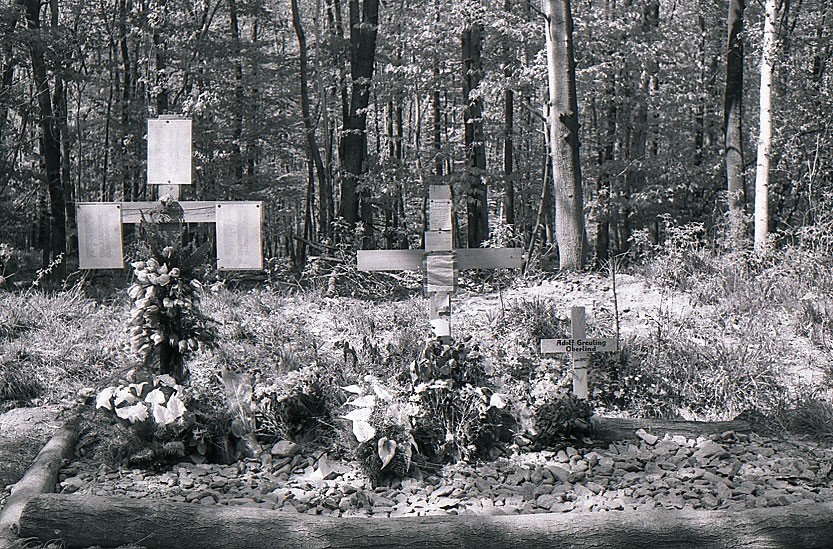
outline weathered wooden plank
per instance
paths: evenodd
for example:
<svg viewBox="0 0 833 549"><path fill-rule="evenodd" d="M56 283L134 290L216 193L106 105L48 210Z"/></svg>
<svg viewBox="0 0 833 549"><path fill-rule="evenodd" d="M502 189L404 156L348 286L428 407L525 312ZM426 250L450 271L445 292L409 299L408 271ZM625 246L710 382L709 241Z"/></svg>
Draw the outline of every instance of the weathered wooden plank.
<svg viewBox="0 0 833 549"><path fill-rule="evenodd" d="M122 212L120 206L114 203L76 203L76 221L78 230L79 264L79 269L120 269L124 267L122 232Z"/></svg>
<svg viewBox="0 0 833 549"><path fill-rule="evenodd" d="M78 436L79 426L79 414L75 409L69 418L40 451L23 477L11 488L11 492L0 512L0 549L11 549L20 547L13 538L11 532L16 530L19 519L27 502L38 495L48 492L53 492L58 479L59 472L65 460L73 456Z"/></svg>
<svg viewBox="0 0 833 549"><path fill-rule="evenodd" d="M262 230L263 208L261 203L248 203L234 202L216 204L216 230L217 264L219 270L259 270L263 269L262 244Z"/></svg>
<svg viewBox="0 0 833 549"><path fill-rule="evenodd" d="M451 314L451 298L450 293L443 292L433 293L429 295L429 320L435 336L441 338L450 336L451 332L450 320Z"/></svg>
<svg viewBox="0 0 833 549"><path fill-rule="evenodd" d="M254 201L242 201L238 202L226 201L185 201L177 203L182 207L184 217L183 221L189 223L216 223L216 205L239 204L262 204L262 202ZM140 223L143 212L146 217L151 212L158 210L160 202L119 202L122 209L122 223Z"/></svg>
<svg viewBox="0 0 833 549"><path fill-rule="evenodd" d="M594 422L595 430L594 439L606 442L637 438L636 432L640 429L661 437L666 434L675 435L682 435L690 438L715 434L720 434L732 431L739 433L747 433L751 431L749 424L742 420L736 420L716 422L707 422L659 419L623 418L613 418L603 417Z"/></svg>
<svg viewBox="0 0 833 549"><path fill-rule="evenodd" d="M459 248L454 251L458 270L471 269L519 268L523 265L523 248Z"/></svg>
<svg viewBox="0 0 833 549"><path fill-rule="evenodd" d="M259 549L271 547L309 549L406 548L540 549L556 547L565 549L644 548L704 549L753 548L824 548L833 546L833 503L804 504L733 511L663 510L552 513L496 516L436 516L377 518L313 516L254 508L191 504L149 499L52 494L37 497L26 505L20 520L20 537L38 538L44 542L58 539L68 548L138 544L149 549L210 549L214 548Z"/></svg>
<svg viewBox="0 0 833 549"><path fill-rule="evenodd" d="M451 200L452 196L450 186L446 185L429 185L429 200Z"/></svg>
<svg viewBox="0 0 833 549"><path fill-rule="evenodd" d="M415 270L422 270L425 254L423 249L409 249L407 250L361 250L357 252L357 266L360 271L384 271Z"/></svg>
<svg viewBox="0 0 833 549"><path fill-rule="evenodd" d="M601 339L589 338L579 339L565 338L563 339L544 339L540 341L541 354L583 352L613 352L617 350L616 339Z"/></svg>

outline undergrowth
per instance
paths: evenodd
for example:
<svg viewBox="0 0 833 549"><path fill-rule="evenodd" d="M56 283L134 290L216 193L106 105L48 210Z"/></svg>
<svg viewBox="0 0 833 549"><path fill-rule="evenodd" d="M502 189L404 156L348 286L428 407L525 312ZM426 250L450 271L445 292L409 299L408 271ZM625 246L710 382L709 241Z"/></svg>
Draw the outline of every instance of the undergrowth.
<svg viewBox="0 0 833 549"><path fill-rule="evenodd" d="M560 399L570 388L571 367L568 356L542 357L537 347L541 338L566 336L570 329L561 302L540 297L504 301L499 313L453 325L455 332L473 335L463 349L424 347L430 331L423 298L413 297L395 301L372 301L328 296L320 289L287 292L265 287L233 292L220 283L207 287L201 307L217 325L217 348L196 352L189 362L195 414L207 441L218 440L238 419L224 392L221 371L236 372L251 379L251 400L256 435L262 445L287 438L305 445L337 446L343 456L358 449L345 441L346 387L373 379L414 406L408 424L386 422L375 425L379 435L357 452L378 477L401 475L406 464L392 448L406 447L405 428L427 463L491 457L495 449L523 437L549 444L586 434L581 427L593 412L644 417L726 420L752 411L782 430L833 441L833 368L828 367L833 349L833 270L829 259L809 248L785 247L760 256L749 252L727 252L707 246L700 227L670 231L667 243L647 254L633 271L666 298L656 309L642 311L640 330L621 335L619 352L593 354L589 373L591 400L583 405ZM84 386L101 386L130 367L124 330L129 310L121 298L104 305L77 292L0 293L0 401L64 400ZM611 336L610 326L599 326L588 316L588 334ZM814 373L811 380L799 378L803 368ZM394 467L381 461L392 454ZM670 308L672 298L684 306Z"/></svg>

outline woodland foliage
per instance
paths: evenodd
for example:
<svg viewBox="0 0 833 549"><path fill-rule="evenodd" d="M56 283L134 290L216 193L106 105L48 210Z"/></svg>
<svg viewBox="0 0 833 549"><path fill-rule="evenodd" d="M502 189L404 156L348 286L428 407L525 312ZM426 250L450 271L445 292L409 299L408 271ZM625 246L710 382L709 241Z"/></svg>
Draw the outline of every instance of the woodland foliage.
<svg viewBox="0 0 833 549"><path fill-rule="evenodd" d="M74 0L41 2L37 29L23 16L29 0L0 5L0 241L14 250L39 250L41 268L58 254L63 225L70 259L74 248L74 201L152 199L144 178L146 118L176 113L194 119L195 182L184 199L254 199L267 201L265 251L268 258L301 270L310 255L328 257L336 218L344 215L341 196L351 91L363 89L351 67L360 45L349 31L368 14L370 1L299 3L297 23L304 32L304 67L289 0L117 0L112 6ZM426 183L449 183L455 188L461 244L465 242L467 197L473 180L487 183L490 226L510 219L513 233L528 249L534 237L552 243L554 226L543 124L547 73L542 15L533 2L418 1L379 6L372 73L366 99L366 152L356 190L366 211L362 247L419 246ZM719 228L726 206L722 109L726 44L726 3L715 0L608 2L572 2L583 185L588 232L598 260L629 250L636 232L645 228L655 245L666 237L665 213L678 224L697 219ZM772 180L770 186L771 232L789 236L823 218L831 202L833 87L829 39L833 19L826 1L780 2L774 84ZM752 209L751 175L757 120L757 81L763 17L761 6L751 2L745 11L744 160L746 213ZM464 98L461 36L476 26L480 42L481 81ZM470 167L465 122L468 100L481 102L480 128L485 167ZM60 169L49 171L41 146L43 99L51 99L53 130L59 139ZM301 70L310 104L309 128L302 125ZM65 222L56 211L59 197L65 202ZM0 277L16 272L0 265ZM321 165L311 153L316 144Z"/></svg>

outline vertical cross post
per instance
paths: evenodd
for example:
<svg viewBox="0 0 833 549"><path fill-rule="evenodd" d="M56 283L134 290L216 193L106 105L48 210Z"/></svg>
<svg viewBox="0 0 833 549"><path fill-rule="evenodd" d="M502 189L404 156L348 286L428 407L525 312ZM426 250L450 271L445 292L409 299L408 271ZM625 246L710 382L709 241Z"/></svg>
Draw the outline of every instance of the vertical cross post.
<svg viewBox="0 0 833 549"><path fill-rule="evenodd" d="M599 338L586 339L586 326L585 307L575 306L571 308L571 337L558 339L544 339L540 341L541 354L561 353L566 352L571 354L573 377L573 395L584 400L588 397L588 384L587 377L590 353L595 352L611 352L617 350L617 341L613 339Z"/></svg>
<svg viewBox="0 0 833 549"><path fill-rule="evenodd" d="M163 198L170 197L179 202L181 186L192 184L192 123L190 119L167 115L147 121L147 184L157 187L157 197L160 202L76 203L79 246L79 268L84 269L119 269L124 267L122 232L122 224L140 224L144 215L158 209ZM263 203L259 201L181 201L175 216L176 221L186 223L214 223L216 227L217 268L221 270L259 270L263 268L262 244Z"/></svg>
<svg viewBox="0 0 833 549"><path fill-rule="evenodd" d="M426 274L426 292L429 302L429 317L435 336L439 338L448 338L451 334L451 296L456 289L456 283L459 270L474 269L519 268L523 261L522 248L491 248L457 249L453 247L452 214L453 210L451 190L449 186L433 185L429 187L428 220L429 229L424 233L424 249L404 250L363 250L358 252L357 261L359 270L374 271L423 270Z"/></svg>

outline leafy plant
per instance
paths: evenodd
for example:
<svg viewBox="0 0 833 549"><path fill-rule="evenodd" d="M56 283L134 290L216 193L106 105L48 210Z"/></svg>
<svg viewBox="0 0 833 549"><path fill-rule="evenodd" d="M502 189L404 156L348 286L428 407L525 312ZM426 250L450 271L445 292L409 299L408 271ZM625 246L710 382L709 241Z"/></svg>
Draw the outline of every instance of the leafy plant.
<svg viewBox="0 0 833 549"><path fill-rule="evenodd" d="M412 465L412 448L415 443L409 429L402 425L392 423L383 426L373 437L359 444L354 454L362 471L371 481L372 485L377 486L404 478L408 473Z"/></svg>
<svg viewBox="0 0 833 549"><path fill-rule="evenodd" d="M296 441L306 441L314 439L331 429L333 412L335 404L332 384L328 383L328 373L317 363L277 375L257 373L254 382L253 397L258 439L270 441L288 439Z"/></svg>
<svg viewBox="0 0 833 549"><path fill-rule="evenodd" d="M351 421L352 433L358 443L354 455L373 484L378 485L384 482L403 478L411 468L413 449L416 443L411 433L411 416L415 410L413 406L400 401L373 376L367 376L361 385L355 384L342 388L351 396L343 406L352 408L343 418Z"/></svg>
<svg viewBox="0 0 833 549"><path fill-rule="evenodd" d="M104 409L113 412L115 416L130 424L142 423L152 418L154 423L160 427L166 427L176 424L184 425L185 407L183 389L170 375L155 376L139 378L134 370L126 375L127 381L115 386L106 387L99 392L96 398L96 409Z"/></svg>
<svg viewBox="0 0 833 549"><path fill-rule="evenodd" d="M561 393L535 407L533 414L536 433L536 443L541 446L550 448L562 446L571 441L584 439L593 436L593 426L591 418L593 414L593 408L591 403L584 399L580 399L571 394Z"/></svg>
<svg viewBox="0 0 833 549"><path fill-rule="evenodd" d="M483 358L476 347L467 345L468 339L456 342L444 343L438 340L429 341L420 358L411 365L412 394L409 401L416 406L413 434L419 448L427 458L440 462L465 460L478 455L486 455L495 443L506 438L510 416L501 412L507 403L506 396L494 391L488 384Z"/></svg>
<svg viewBox="0 0 833 549"><path fill-rule="evenodd" d="M225 369L220 376L229 402L229 408L233 416L230 427L230 431L234 437L244 443L245 448L244 453L249 457L254 457L257 444L255 437L255 424L252 381L249 375L233 372Z"/></svg>

